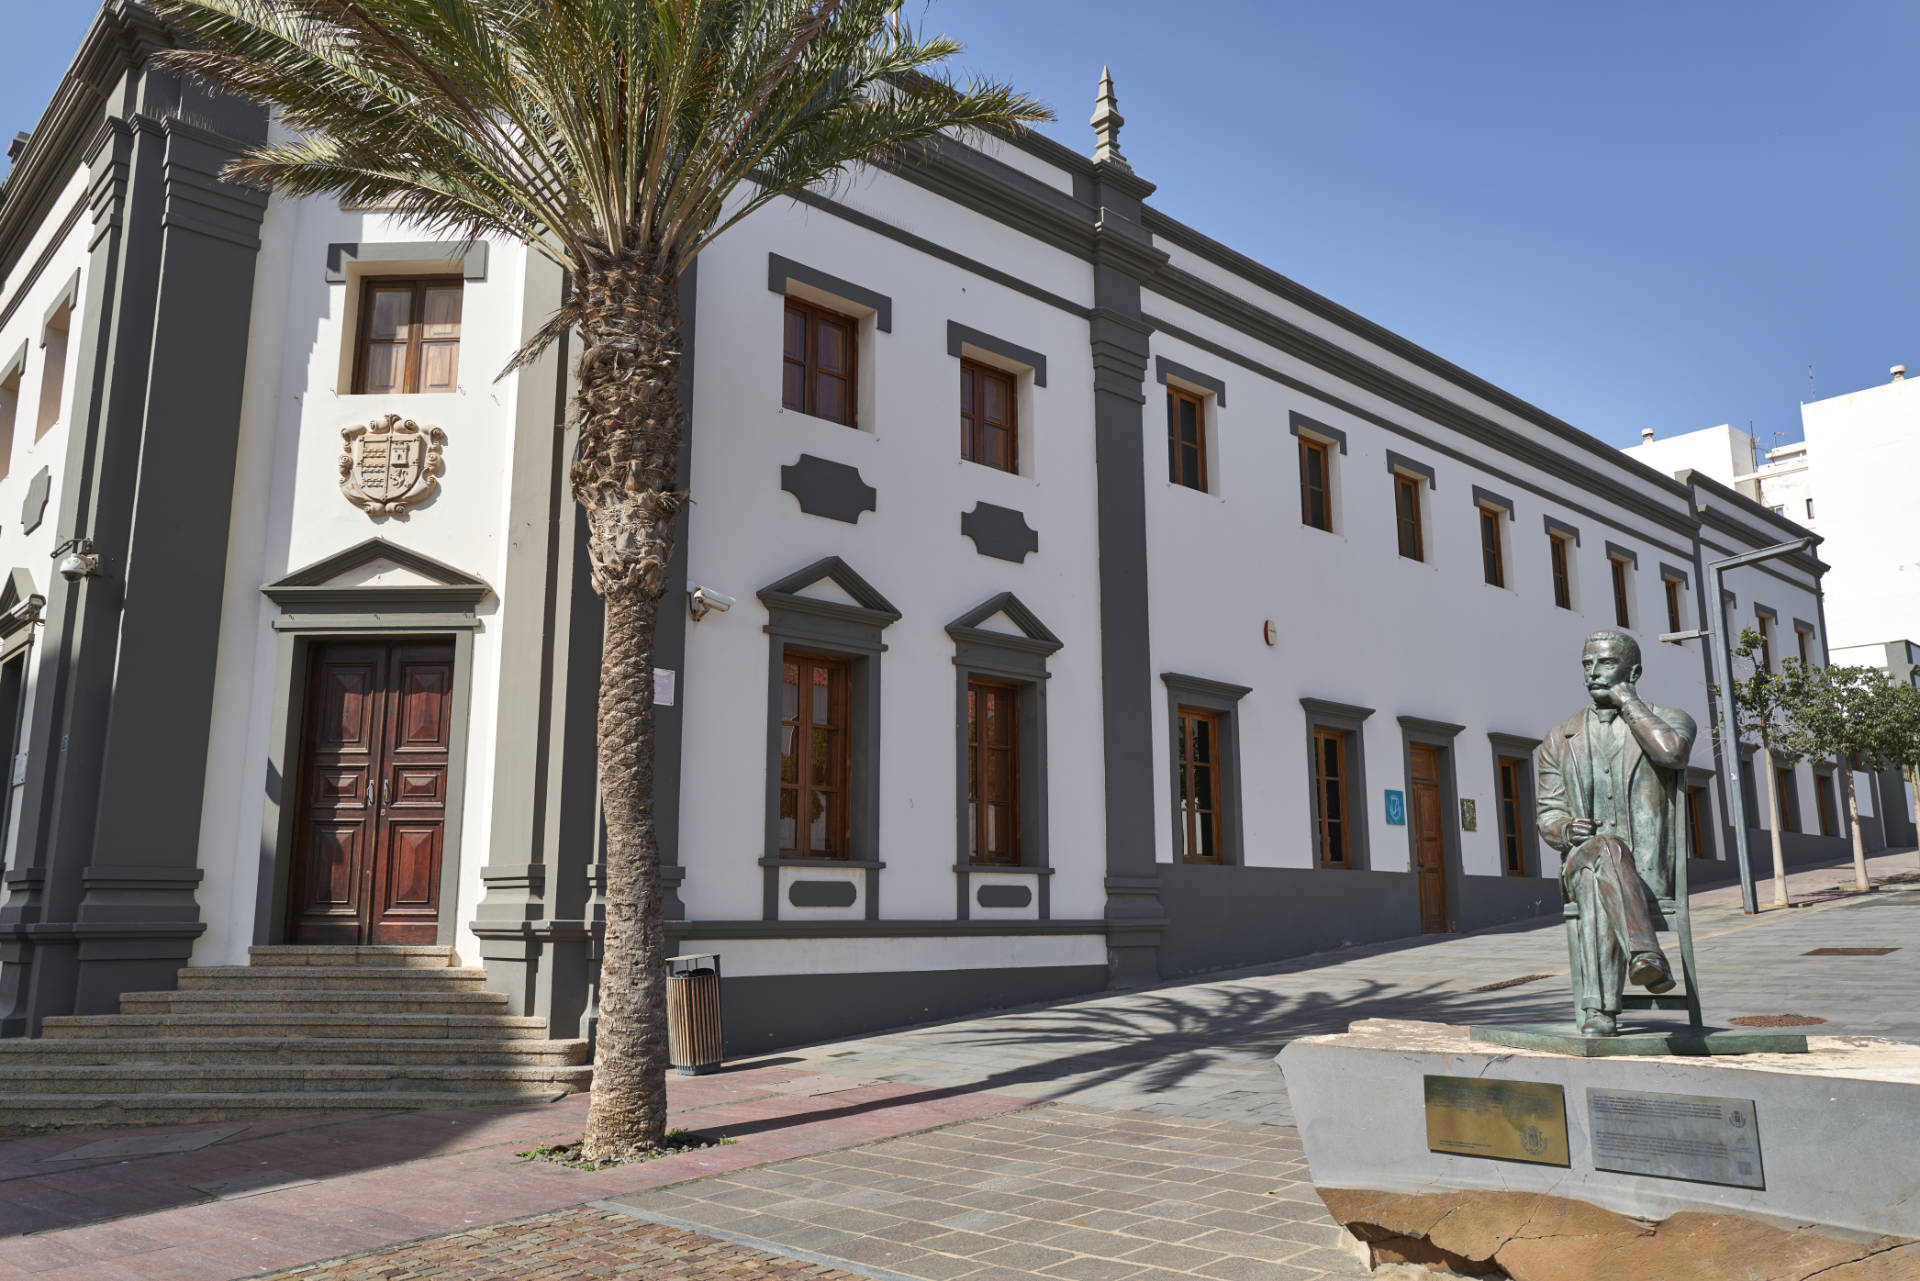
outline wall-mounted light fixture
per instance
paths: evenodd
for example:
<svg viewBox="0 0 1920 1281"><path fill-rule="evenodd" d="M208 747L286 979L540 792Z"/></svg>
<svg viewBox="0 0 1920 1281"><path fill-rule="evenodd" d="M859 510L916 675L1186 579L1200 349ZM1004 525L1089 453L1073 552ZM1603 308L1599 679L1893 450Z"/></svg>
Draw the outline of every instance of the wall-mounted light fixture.
<svg viewBox="0 0 1920 1281"><path fill-rule="evenodd" d="M52 555L56 562L56 571L69 582L76 582L84 578L96 576L100 573L101 558L94 550L90 539L76 538L63 543L53 551Z"/></svg>

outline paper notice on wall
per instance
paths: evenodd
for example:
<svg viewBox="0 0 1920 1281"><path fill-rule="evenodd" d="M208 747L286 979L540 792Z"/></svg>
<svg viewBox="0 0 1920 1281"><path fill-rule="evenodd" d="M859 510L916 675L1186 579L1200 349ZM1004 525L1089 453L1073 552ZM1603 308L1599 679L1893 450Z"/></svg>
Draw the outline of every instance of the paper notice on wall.
<svg viewBox="0 0 1920 1281"><path fill-rule="evenodd" d="M676 670L655 668L654 673L654 702L657 707L666 707L675 706L676 696Z"/></svg>
<svg viewBox="0 0 1920 1281"><path fill-rule="evenodd" d="M1875 797L1874 778L1865 772L1855 771L1853 777L1856 802L1861 817L1873 817L1877 814L1874 803Z"/></svg>

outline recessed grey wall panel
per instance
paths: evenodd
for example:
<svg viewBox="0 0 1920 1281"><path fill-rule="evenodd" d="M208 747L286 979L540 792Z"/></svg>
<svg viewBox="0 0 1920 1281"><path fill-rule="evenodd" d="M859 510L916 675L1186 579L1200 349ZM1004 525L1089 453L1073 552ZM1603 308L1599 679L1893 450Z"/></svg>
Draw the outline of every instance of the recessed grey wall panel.
<svg viewBox="0 0 1920 1281"><path fill-rule="evenodd" d="M850 880L796 880L789 885L788 900L792 906L804 908L850 908L857 900L857 886Z"/></svg>
<svg viewBox="0 0 1920 1281"><path fill-rule="evenodd" d="M979 501L972 511L961 514L961 533L974 541L979 554L1016 563L1022 563L1027 555L1038 551L1038 533L1028 526L1022 512Z"/></svg>
<svg viewBox="0 0 1920 1281"><path fill-rule="evenodd" d="M797 462L781 468L781 488L795 497L804 513L847 523L857 523L861 513L877 510L877 490L864 482L857 468L804 453Z"/></svg>
<svg viewBox="0 0 1920 1281"><path fill-rule="evenodd" d="M982 909L1023 909L1032 903L1032 890L1029 886L1000 883L979 885L975 900Z"/></svg>
<svg viewBox="0 0 1920 1281"><path fill-rule="evenodd" d="M21 517L24 533L30 534L36 531L42 523L51 492L50 468L43 466L30 482L24 499Z"/></svg>

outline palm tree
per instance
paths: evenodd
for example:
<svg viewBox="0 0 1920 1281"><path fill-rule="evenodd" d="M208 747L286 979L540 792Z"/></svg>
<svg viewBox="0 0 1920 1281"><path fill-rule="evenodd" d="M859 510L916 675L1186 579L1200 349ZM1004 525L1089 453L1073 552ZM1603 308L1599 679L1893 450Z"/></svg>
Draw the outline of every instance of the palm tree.
<svg viewBox="0 0 1920 1281"><path fill-rule="evenodd" d="M944 132L1010 129L1050 117L1043 106L1001 83L954 80L940 68L961 46L946 37L923 36L897 15L899 0L149 0L182 36L166 63L219 89L265 102L292 133L232 163L227 178L297 196L332 196L390 207L398 217L442 235L518 237L569 271L571 298L513 362L519 365L569 329L582 339L572 411L581 440L570 483L588 524L592 580L604 603L605 625L597 735L606 842L605 932L595 1084L583 1147L588 1159L620 1158L658 1147L666 1127L665 929L653 817L652 649L678 516L689 496L673 488L685 427L678 380L682 343L677 287L682 273L717 236L772 201L838 178L859 164L904 157Z"/></svg>

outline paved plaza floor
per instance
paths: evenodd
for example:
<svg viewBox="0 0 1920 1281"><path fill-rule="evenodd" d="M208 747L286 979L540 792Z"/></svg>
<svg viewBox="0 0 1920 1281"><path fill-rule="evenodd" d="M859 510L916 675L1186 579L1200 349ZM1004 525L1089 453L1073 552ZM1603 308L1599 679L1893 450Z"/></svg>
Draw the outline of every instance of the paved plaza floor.
<svg viewBox="0 0 1920 1281"><path fill-rule="evenodd" d="M1564 934L1552 924L1370 946L1249 970L792 1051L672 1084L675 1122L734 1142L597 1175L521 1161L517 1151L579 1132L585 1100L509 1110L336 1117L0 1140L0 1234L0 1278L222 1280L267 1275L334 1281L477 1277L993 1281L1056 1277L1068 1281L1316 1281L1357 1276L1309 1183L1285 1089L1271 1058L1287 1041L1377 1016L1458 1022L1559 1020L1566 1014ZM1920 863L1910 851L1873 860L1879 893L1847 896L1845 868L1796 873L1793 892L1811 905L1745 918L1725 887L1695 896L1695 928L1709 1021L1788 1012L1827 1020L1809 1031L1920 1037ZM1893 949L1876 955L1807 955L1831 947Z"/></svg>

